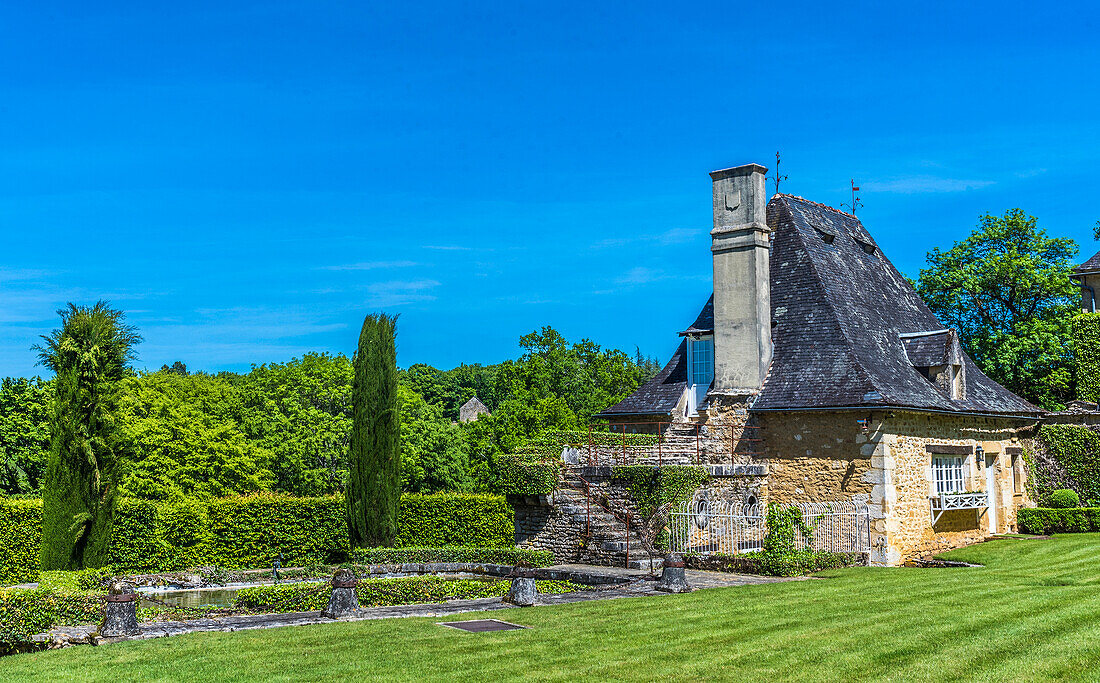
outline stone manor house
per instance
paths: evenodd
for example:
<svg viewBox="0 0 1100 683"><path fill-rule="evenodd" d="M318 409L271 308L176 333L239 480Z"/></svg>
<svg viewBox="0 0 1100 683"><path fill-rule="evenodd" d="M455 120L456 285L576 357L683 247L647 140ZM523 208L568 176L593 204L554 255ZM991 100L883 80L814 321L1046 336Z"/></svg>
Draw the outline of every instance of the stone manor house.
<svg viewBox="0 0 1100 683"><path fill-rule="evenodd" d="M872 564L889 565L1014 530L1017 508L1026 502L1021 442L1035 426L1043 412L985 376L962 350L955 330L944 328L854 215L793 195L765 195L765 167L751 164L711 173L713 192L713 295L679 336L680 344L666 366L649 382L599 415L623 440L620 454L614 445L577 444L575 478L583 480L590 496L592 486L611 491L609 464L643 462L660 465L692 462L708 466L712 477L694 499L748 505L779 503L854 503L869 514L867 547ZM517 507L517 539L521 545L551 548L561 555L579 524L592 525L590 508L568 467L554 496ZM635 459L637 449L628 446L637 434L657 435L659 443Z"/></svg>

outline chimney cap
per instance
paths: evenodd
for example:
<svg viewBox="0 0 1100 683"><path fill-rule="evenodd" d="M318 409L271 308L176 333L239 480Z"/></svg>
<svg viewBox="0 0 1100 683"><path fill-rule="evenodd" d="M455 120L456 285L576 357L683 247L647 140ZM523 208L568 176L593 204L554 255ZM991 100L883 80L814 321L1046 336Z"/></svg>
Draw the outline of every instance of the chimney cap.
<svg viewBox="0 0 1100 683"><path fill-rule="evenodd" d="M740 166L717 170L710 173L711 178L715 181L726 178L750 175L754 173L766 174L768 169L762 165L751 163Z"/></svg>

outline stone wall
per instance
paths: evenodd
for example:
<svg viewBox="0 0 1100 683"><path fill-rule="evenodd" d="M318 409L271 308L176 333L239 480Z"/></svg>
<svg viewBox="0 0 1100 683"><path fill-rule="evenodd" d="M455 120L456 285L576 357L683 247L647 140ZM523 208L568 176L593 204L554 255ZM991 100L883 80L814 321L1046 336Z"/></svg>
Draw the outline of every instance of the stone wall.
<svg viewBox="0 0 1100 683"><path fill-rule="evenodd" d="M985 467L993 467L996 533L1015 531L1016 508L1027 503L1024 483L1025 469L1019 453L1021 430L1029 425L1013 419L899 412L877 416L872 422L864 449L871 457L872 468L866 475L873 488L871 504L876 520L873 542L876 546L872 559L879 563L895 565L909 558L924 556L981 540L993 533L988 510L963 510L944 513L933 527L929 501L934 492L931 450L946 446L964 446L964 481L968 490L987 492ZM975 449L980 446L985 453L979 458Z"/></svg>
<svg viewBox="0 0 1100 683"><path fill-rule="evenodd" d="M635 525L629 534L621 520L629 514L636 525L643 518L624 481L616 478L612 467L578 467L575 471L565 470L557 488L550 496L509 498L515 509L516 545L520 547L547 550L553 553L558 562L579 562L602 565L622 565L626 558L625 548L629 545L632 560L646 557ZM766 469L760 466L723 466L709 467L710 477L704 486L691 493L692 499L719 500L743 504L761 501L766 497ZM592 499L590 506L578 483L577 474L591 485Z"/></svg>

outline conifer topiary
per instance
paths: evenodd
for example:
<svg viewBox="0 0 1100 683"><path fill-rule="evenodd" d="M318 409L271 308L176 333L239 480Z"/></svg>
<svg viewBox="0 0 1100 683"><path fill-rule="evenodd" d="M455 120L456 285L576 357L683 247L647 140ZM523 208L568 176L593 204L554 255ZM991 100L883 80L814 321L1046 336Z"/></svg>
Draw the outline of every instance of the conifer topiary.
<svg viewBox="0 0 1100 683"><path fill-rule="evenodd" d="M50 420L51 446L43 490L41 564L43 570L67 570L103 567L107 562L117 487L117 468L123 445L115 420L120 382L130 371L128 365L133 357L133 348L141 339L134 328L125 324L123 313L101 301L90 307L72 305L58 311L63 326L44 338L44 344L37 347L40 363L56 373L55 392Z"/></svg>
<svg viewBox="0 0 1100 683"><path fill-rule="evenodd" d="M400 417L397 388L396 347L395 339L396 317L373 313L364 320L354 361L354 377L352 391L352 427L349 446L347 500L349 535L353 547L392 546L397 533L397 518L401 492L400 467Z"/></svg>

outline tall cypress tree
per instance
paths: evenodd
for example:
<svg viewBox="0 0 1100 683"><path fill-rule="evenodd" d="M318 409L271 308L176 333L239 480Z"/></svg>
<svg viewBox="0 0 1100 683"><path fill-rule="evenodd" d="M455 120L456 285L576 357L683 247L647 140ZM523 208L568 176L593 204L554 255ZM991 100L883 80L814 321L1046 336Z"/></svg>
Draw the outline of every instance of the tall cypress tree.
<svg viewBox="0 0 1100 683"><path fill-rule="evenodd" d="M56 373L54 398L50 422L51 446L43 489L41 565L44 570L102 567L106 564L115 505L117 465L121 448L120 436L114 422L120 381L128 372L134 346L141 340L133 327L124 324L124 314L101 301L90 307L79 307L70 303L68 309L58 310L63 326L44 338L45 344L37 347L40 363Z"/></svg>
<svg viewBox="0 0 1100 683"><path fill-rule="evenodd" d="M352 545L356 547L392 546L397 532L397 517L400 500L400 415L397 390L396 347L395 340L397 316L367 315L364 320L354 361L354 381L352 391L353 422L349 443L347 501L349 533Z"/></svg>

